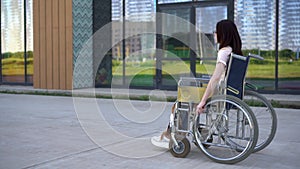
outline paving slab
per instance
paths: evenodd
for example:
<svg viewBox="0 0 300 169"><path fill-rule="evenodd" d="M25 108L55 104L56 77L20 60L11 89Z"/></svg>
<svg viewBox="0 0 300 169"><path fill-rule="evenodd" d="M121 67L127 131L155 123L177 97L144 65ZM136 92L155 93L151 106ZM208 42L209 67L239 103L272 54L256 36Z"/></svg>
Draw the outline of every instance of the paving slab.
<svg viewBox="0 0 300 169"><path fill-rule="evenodd" d="M198 148L193 145L190 154L185 158L181 159L173 157L169 152L151 145L150 137L160 132L166 125L172 104L171 102L140 101L111 99L78 98L49 96L8 94L0 94L0 168L10 169L19 168L70 168L74 169L89 168L133 168L142 169L191 168L224 169L257 168L266 169L281 168L294 169L299 168L300 144L300 109L275 109L278 116L278 127L276 135L272 143L262 151L252 154L242 162L232 165L227 165L216 163L207 158Z"/></svg>

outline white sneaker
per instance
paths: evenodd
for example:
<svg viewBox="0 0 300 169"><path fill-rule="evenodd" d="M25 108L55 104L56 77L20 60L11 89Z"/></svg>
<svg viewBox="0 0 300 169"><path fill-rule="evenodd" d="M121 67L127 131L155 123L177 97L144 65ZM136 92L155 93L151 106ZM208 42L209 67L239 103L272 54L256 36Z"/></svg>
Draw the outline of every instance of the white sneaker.
<svg viewBox="0 0 300 169"><path fill-rule="evenodd" d="M151 143L156 146L162 148L170 149L169 148L169 143L170 139L169 139L164 136L163 135L162 140L160 136L155 136L151 138Z"/></svg>

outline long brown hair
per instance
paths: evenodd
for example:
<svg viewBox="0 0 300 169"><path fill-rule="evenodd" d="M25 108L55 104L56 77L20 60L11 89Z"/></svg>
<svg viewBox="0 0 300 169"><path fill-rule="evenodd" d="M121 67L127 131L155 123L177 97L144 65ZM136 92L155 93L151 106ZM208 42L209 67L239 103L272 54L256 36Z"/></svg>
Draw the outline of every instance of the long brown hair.
<svg viewBox="0 0 300 169"><path fill-rule="evenodd" d="M231 47L233 51L232 52L236 54L243 55L241 50L242 46L241 39L236 26L233 21L227 20L222 20L218 22L216 26L217 39L218 43L220 43L219 49L229 46Z"/></svg>

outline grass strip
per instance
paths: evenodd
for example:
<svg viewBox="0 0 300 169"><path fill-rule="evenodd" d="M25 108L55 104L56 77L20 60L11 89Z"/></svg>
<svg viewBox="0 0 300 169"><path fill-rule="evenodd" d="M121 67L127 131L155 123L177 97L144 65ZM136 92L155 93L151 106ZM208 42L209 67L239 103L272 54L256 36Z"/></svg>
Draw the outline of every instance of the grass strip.
<svg viewBox="0 0 300 169"><path fill-rule="evenodd" d="M53 96L72 97L92 98L107 99L116 99L131 100L150 101L161 101L174 102L178 99L177 98L173 96L168 96L165 98L158 97L154 96L142 95L132 95L128 97L127 95L116 95L112 96L111 94L96 94L96 97L92 94L84 93L78 93L74 94L71 92L62 92L42 91L24 91L4 90L0 90L0 93L5 94L19 94L47 96ZM300 105L288 103L283 103L278 101L272 100L271 99L271 103L274 108L285 108L296 109L300 109ZM260 106L253 103L255 105L249 105L252 106Z"/></svg>

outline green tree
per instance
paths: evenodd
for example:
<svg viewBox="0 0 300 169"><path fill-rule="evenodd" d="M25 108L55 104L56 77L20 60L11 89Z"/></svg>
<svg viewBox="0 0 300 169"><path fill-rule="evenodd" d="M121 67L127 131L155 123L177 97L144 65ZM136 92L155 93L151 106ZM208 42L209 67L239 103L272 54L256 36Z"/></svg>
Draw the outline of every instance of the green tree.
<svg viewBox="0 0 300 169"><path fill-rule="evenodd" d="M295 54L292 50L288 49L284 49L280 51L279 52L279 57L282 59L291 59L295 58L294 54Z"/></svg>
<svg viewBox="0 0 300 169"><path fill-rule="evenodd" d="M3 60L4 59L12 57L13 53L9 52L4 53L2 55Z"/></svg>

